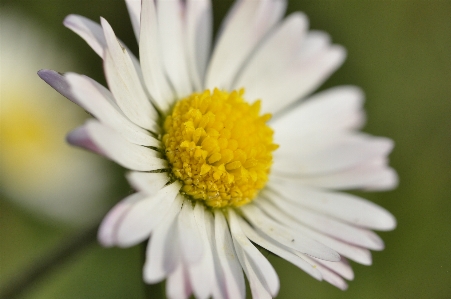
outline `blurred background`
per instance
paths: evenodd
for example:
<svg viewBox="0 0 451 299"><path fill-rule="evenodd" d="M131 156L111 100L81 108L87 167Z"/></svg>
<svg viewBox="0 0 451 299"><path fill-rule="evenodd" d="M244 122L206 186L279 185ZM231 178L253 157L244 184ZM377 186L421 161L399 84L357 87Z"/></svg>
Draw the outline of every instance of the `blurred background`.
<svg viewBox="0 0 451 299"><path fill-rule="evenodd" d="M343 84L359 85L365 90L368 121L364 131L394 139L397 146L391 156L391 164L400 174L400 186L392 192L359 194L390 210L399 221L396 231L380 233L386 244L385 251L373 253L373 266L369 267L353 264L356 276L345 293L324 282L317 282L295 267L275 256L268 256L281 278L281 290L278 298L451 298L451 1L447 0L391 0L289 0L288 12L303 11L309 16L311 28L323 30L331 35L334 42L345 46L348 51L347 61L320 89ZM66 132L81 124L89 115L54 91L37 77L36 72L42 68L51 68L61 72L74 71L85 74L104 84L101 60L81 39L61 24L65 16L72 13L83 15L96 21L102 16L108 20L119 37L137 54L137 47L124 2L120 0L0 0L1 131L0 206L0 286L3 290L9 281L76 233L100 220L106 210L131 191L123 176L126 171L108 161L66 145L64 139ZM142 248L138 246L128 249L105 249L96 244L91 244L59 266L25 292L21 298L145 298L145 288L141 280ZM214 0L215 29L232 2Z"/></svg>

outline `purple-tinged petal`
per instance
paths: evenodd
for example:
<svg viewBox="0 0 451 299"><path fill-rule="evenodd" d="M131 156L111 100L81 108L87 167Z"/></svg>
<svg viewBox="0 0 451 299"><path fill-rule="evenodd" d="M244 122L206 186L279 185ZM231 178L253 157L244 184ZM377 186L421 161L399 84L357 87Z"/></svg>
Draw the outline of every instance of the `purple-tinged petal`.
<svg viewBox="0 0 451 299"><path fill-rule="evenodd" d="M55 71L47 69L43 69L39 71L38 72L39 77L43 80L58 92L65 97L71 101L79 105L78 101L75 99L71 93L71 88L67 81L65 79L63 75Z"/></svg>
<svg viewBox="0 0 451 299"><path fill-rule="evenodd" d="M101 155L105 155L102 151L92 140L87 131L86 126L80 126L67 134L66 139L69 144L80 147L93 152Z"/></svg>

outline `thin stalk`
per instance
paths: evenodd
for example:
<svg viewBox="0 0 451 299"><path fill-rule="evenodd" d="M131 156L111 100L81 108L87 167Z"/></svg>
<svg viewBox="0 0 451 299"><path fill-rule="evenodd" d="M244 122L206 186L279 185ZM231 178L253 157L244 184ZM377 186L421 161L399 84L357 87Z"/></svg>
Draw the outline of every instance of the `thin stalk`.
<svg viewBox="0 0 451 299"><path fill-rule="evenodd" d="M13 277L9 283L5 284L4 288L0 293L0 299L13 299L18 297L25 292L38 283L41 279L72 258L77 254L96 241L97 233L99 224L96 225L87 229L86 230L71 237L65 242L57 247L47 255L37 260L35 264L32 265L24 271Z"/></svg>

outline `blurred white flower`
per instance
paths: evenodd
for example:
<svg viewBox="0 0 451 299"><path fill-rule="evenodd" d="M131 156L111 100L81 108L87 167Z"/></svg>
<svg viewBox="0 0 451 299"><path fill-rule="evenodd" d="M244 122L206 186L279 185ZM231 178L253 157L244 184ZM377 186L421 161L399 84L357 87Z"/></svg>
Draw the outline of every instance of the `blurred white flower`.
<svg viewBox="0 0 451 299"><path fill-rule="evenodd" d="M61 141L62 136L79 122L86 118L87 114L73 109L72 104L62 100L60 95L48 89L36 75L37 70L47 67L56 67L60 69L72 68L71 60L66 51L52 40L39 25L14 9L2 7L0 18L0 96L1 103L0 118L0 190L2 197L10 199L38 215L64 221L73 224L86 224L98 219L107 208L105 198L109 179L105 172L106 163L89 153L74 150Z"/></svg>
<svg viewBox="0 0 451 299"><path fill-rule="evenodd" d="M364 122L363 93L357 87L341 86L314 95L288 111L290 105L305 98L327 79L344 61L346 51L340 46L332 45L326 32L308 31L308 19L303 13L294 13L283 20L286 0L237 0L224 22L210 58L211 26L211 0L168 1L164 0L127 0L127 4L139 45L140 61L118 40L108 22L101 18L101 25L80 16L69 15L63 23L82 37L103 59L109 90L88 77L72 73L62 75L48 69L38 73L52 87L97 117L69 134L68 142L108 157L131 171L127 177L137 192L117 204L104 219L99 232L99 241L106 246L130 247L150 238L143 273L146 283L155 283L167 278L167 295L171 298L188 298L192 293L198 298L245 298L244 270L254 298L271 298L279 292L279 280L273 267L253 244L257 244L301 268L316 279L325 280L341 289L347 289L346 279L353 279L353 271L345 258L367 265L371 264L371 250L382 250L385 244L372 230L392 230L397 222L388 211L364 199L338 191L349 189L387 190L397 186L397 174L388 166L387 157L394 143L386 138L375 137L359 132ZM248 104L244 99L261 100ZM270 113L279 115L270 121Z"/></svg>

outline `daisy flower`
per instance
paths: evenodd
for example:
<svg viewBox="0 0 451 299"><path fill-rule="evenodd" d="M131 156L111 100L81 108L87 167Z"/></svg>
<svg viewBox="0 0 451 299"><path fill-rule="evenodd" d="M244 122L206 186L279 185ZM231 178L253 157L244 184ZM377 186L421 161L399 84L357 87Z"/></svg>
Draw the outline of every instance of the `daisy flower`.
<svg viewBox="0 0 451 299"><path fill-rule="evenodd" d="M393 188L397 182L396 173L387 166L387 157L393 146L392 140L359 133L365 119L362 109L363 93L357 87L341 86L309 96L345 60L345 49L332 44L327 33L308 30L308 19L303 13L294 13L283 19L287 2L280 0L237 0L223 23L211 53L212 10L210 0L145 0L139 1L127 0L127 5L139 47L139 61L116 36L107 21L102 18L100 25L81 16L69 15L63 23L82 37L103 59L105 73L109 89L83 75L42 70L38 75L59 92L96 117L68 134L68 142L110 158L130 171L127 178L136 191L116 205L103 220L97 237L104 246L129 247L149 239L143 273L145 283L157 283L167 278L166 291L169 298L188 298L192 293L198 298L245 298L245 275L254 298L272 298L279 292L279 281L275 270L258 249L258 245L292 263L316 279L325 280L341 289L347 289L346 281L354 278L347 259L366 265L372 264L370 250L382 250L385 244L372 230L392 230L396 224L394 217L386 210L362 198L341 192L348 189L385 190Z"/></svg>
<svg viewBox="0 0 451 299"><path fill-rule="evenodd" d="M38 216L47 220L51 219L65 222L74 225L86 225L95 221L108 210L108 201L102 200L111 186L109 177L102 175L106 170L106 163L99 158L74 149L61 142L62 136L86 118L86 114L81 111L74 110L71 103L61 101L60 97L45 85L35 74L36 70L44 66L71 69L75 65L67 52L37 23L13 7L3 6L0 10L0 97L1 101L0 118L0 190L2 199L7 199ZM93 202L92 197L100 199Z"/></svg>

